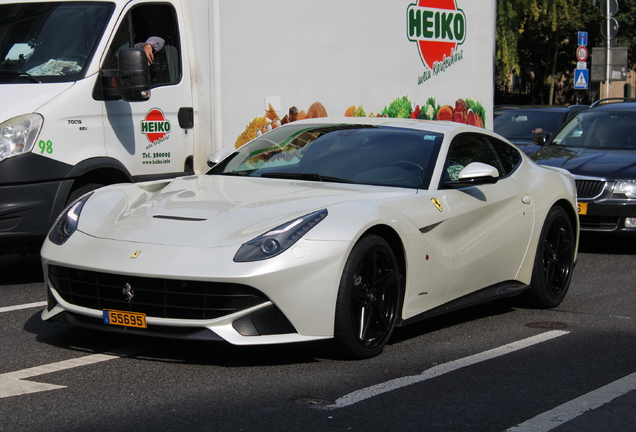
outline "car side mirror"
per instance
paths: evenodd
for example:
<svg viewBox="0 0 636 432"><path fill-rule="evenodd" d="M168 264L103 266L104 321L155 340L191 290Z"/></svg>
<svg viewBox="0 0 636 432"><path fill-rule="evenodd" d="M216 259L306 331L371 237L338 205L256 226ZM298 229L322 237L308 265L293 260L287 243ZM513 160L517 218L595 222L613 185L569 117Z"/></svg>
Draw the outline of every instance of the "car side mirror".
<svg viewBox="0 0 636 432"><path fill-rule="evenodd" d="M536 134L533 140L534 143L538 145L543 146L549 141L552 136L553 135L549 132L541 132Z"/></svg>
<svg viewBox="0 0 636 432"><path fill-rule="evenodd" d="M499 171L493 166L479 162L472 162L461 170L458 175L457 180L444 181L443 186L447 188L456 188L481 185L486 184L493 184L497 182L499 178Z"/></svg>
<svg viewBox="0 0 636 432"><path fill-rule="evenodd" d="M234 152L230 149L224 148L220 148L222 149L215 150L209 153L207 159L207 165L212 168L228 156Z"/></svg>

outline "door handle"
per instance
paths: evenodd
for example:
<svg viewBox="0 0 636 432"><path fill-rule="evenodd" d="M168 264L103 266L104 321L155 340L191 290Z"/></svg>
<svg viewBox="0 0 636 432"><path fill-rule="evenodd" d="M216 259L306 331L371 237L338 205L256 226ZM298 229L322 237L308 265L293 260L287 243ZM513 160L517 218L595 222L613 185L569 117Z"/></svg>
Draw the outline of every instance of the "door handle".
<svg viewBox="0 0 636 432"><path fill-rule="evenodd" d="M178 119L180 127L184 129L192 129L194 126L194 115L192 107L181 107L178 112Z"/></svg>

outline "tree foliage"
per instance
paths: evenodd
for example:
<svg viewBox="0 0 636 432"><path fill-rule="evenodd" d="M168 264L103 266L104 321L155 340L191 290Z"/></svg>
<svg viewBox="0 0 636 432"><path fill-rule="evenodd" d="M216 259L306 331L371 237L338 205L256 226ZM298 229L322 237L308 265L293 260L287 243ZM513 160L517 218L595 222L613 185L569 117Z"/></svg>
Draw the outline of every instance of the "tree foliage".
<svg viewBox="0 0 636 432"><path fill-rule="evenodd" d="M603 38L600 31L601 25L605 18L601 15L600 4L607 0L497 0L496 67L499 81L508 84L513 73L531 88L532 99L529 103L551 104L556 103L573 103L576 99L573 88L573 74L576 64L577 32L586 30L589 36L588 49L603 45ZM633 50L636 46L636 0L619 0L619 11L615 17L619 22L620 27L617 37L618 46L629 46L630 66L634 64Z"/></svg>

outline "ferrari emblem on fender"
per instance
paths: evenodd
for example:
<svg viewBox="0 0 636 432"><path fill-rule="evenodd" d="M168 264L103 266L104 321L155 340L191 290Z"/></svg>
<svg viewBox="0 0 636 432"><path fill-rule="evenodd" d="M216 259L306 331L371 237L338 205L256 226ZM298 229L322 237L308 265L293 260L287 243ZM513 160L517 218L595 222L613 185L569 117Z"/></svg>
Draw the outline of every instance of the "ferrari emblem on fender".
<svg viewBox="0 0 636 432"><path fill-rule="evenodd" d="M442 204L440 200L436 198L432 198L431 200L437 209L441 212L443 212L443 208Z"/></svg>
<svg viewBox="0 0 636 432"><path fill-rule="evenodd" d="M124 286L123 290L122 288L122 293L125 295L128 302L132 302L131 301L134 296L134 292L132 289L131 285L128 283L127 282Z"/></svg>
<svg viewBox="0 0 636 432"><path fill-rule="evenodd" d="M132 259L134 259L138 257L141 252L142 251L134 251L130 257Z"/></svg>

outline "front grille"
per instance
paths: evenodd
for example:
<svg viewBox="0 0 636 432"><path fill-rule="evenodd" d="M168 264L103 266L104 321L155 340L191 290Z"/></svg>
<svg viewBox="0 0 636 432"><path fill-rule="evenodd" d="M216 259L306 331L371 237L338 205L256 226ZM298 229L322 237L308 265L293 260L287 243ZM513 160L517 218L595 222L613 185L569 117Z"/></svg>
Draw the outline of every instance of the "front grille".
<svg viewBox="0 0 636 432"><path fill-rule="evenodd" d="M580 222L580 226L581 230L596 231L613 231L617 229L619 221L619 218L613 217L605 217L583 216L579 217Z"/></svg>
<svg viewBox="0 0 636 432"><path fill-rule="evenodd" d="M603 191L606 185L606 182L602 180L576 180L577 195L579 199L590 199L598 197Z"/></svg>
<svg viewBox="0 0 636 432"><path fill-rule="evenodd" d="M49 266L49 278L54 288L65 301L75 305L97 310L110 309L144 313L148 316L166 318L193 319L213 319L234 313L267 302L268 298L261 292L249 286L238 284L152 278L110 274L56 266ZM130 284L135 295L129 303L122 291L126 284Z"/></svg>

